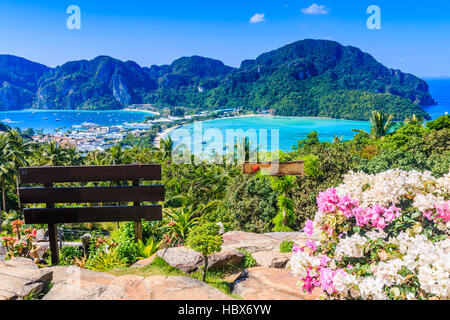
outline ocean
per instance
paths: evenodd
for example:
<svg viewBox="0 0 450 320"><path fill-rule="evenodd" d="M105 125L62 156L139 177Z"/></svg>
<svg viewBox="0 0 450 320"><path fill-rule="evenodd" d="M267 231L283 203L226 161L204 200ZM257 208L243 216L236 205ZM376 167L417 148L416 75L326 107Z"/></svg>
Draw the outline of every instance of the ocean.
<svg viewBox="0 0 450 320"><path fill-rule="evenodd" d="M123 110L105 111L84 111L78 110L72 111L50 110L22 110L18 111L0 111L0 121L14 128L17 127L23 130L30 128L37 130L42 129L46 133L52 133L57 129L69 130L74 125L79 125L85 122L93 123L104 126L108 126L121 125L128 122L136 122L145 120L145 116L150 116L154 114L150 112L130 111Z"/></svg>

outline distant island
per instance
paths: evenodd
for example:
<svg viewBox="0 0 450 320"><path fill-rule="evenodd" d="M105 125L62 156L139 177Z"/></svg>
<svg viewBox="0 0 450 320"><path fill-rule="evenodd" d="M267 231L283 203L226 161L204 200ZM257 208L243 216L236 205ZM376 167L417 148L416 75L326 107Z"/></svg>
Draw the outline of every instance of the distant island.
<svg viewBox="0 0 450 320"><path fill-rule="evenodd" d="M143 67L132 61L125 62L106 56L100 56L92 60L70 61L54 69L22 58L9 55L0 55L0 110L16 110L33 108L56 110L111 110L122 109L132 104L149 104L155 107L181 107L198 110L214 110L224 108L237 108L252 112L271 111L273 115L290 116L327 117L340 119L367 120L372 110L384 108L385 112L393 114L396 120L402 120L414 114L429 119L428 113L423 110L422 106L437 104L429 93L427 82L413 75L385 67L368 54L355 47L342 45L333 41L307 39L290 44L278 49L261 55L254 60L244 60L239 68L228 67L222 61L196 56L179 58L170 65Z"/></svg>

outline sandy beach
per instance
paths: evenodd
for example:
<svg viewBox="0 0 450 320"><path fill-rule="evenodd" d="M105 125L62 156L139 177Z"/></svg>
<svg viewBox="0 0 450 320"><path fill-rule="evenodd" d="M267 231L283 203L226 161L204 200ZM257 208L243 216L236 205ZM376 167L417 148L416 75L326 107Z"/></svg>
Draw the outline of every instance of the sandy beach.
<svg viewBox="0 0 450 320"><path fill-rule="evenodd" d="M176 126L168 128L163 131L158 133L154 140L154 145L156 148L160 148L160 143L161 139L165 138L169 133L176 129L180 127L181 126Z"/></svg>

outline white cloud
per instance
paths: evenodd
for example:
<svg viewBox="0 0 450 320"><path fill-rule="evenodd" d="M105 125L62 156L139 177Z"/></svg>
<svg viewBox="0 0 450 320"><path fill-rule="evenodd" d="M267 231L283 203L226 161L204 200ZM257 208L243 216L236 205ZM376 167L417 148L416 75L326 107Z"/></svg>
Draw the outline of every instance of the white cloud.
<svg viewBox="0 0 450 320"><path fill-rule="evenodd" d="M315 3L310 6L301 10L303 14L312 15L325 15L329 13L329 9L324 5L319 5Z"/></svg>
<svg viewBox="0 0 450 320"><path fill-rule="evenodd" d="M265 16L265 14L264 13L260 14L261 13L257 13L251 17L250 22L253 23L258 23L266 21Z"/></svg>

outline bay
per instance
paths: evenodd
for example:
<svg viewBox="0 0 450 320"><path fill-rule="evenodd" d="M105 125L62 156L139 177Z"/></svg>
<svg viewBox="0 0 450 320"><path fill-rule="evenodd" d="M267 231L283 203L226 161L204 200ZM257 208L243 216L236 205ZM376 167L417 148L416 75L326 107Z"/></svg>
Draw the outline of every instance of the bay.
<svg viewBox="0 0 450 320"><path fill-rule="evenodd" d="M155 113L136 111L122 110L100 111L70 110L40 110L28 109L30 110L8 111L0 111L0 121L12 127L17 127L24 130L32 127L35 131L41 129L46 133L52 133L57 129L69 130L74 125L79 125L86 122L93 123L103 126L109 126L122 125L128 122L137 122L145 120L145 117L153 115Z"/></svg>

